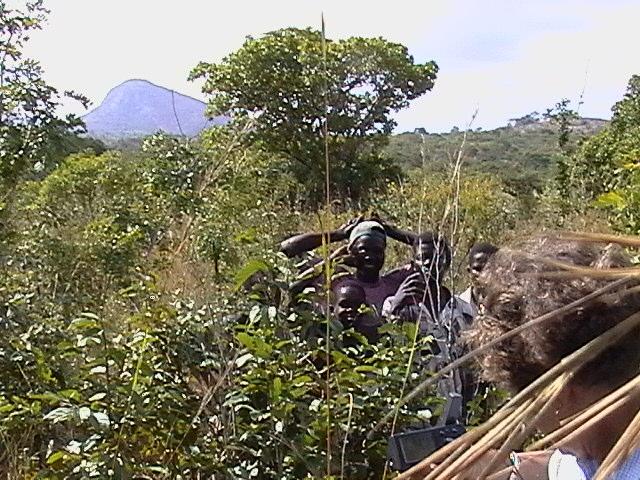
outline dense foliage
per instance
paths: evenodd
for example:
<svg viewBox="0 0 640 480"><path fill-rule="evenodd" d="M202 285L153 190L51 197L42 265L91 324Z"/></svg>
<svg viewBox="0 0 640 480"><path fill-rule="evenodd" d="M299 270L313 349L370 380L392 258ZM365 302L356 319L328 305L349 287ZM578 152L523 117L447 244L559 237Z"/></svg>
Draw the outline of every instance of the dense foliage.
<svg viewBox="0 0 640 480"><path fill-rule="evenodd" d="M416 131L392 136L385 150L392 159L405 170L418 167L436 172L440 171L455 163L460 146L466 136L466 147L463 151L463 159L466 171L483 173L498 179L504 183L510 193L519 197L543 192L554 178L557 164L562 158L563 150L558 146L561 135L566 135L569 149L574 149L581 140L589 137L601 130L606 122L595 119L582 119L568 118L567 133L560 132L558 112L556 107L550 110L551 119L529 117L527 123L520 120L514 121L514 125L487 131L478 130L465 132L457 131L441 134Z"/></svg>
<svg viewBox="0 0 640 480"><path fill-rule="evenodd" d="M357 172L359 188L368 187L370 205L355 207L349 189L335 189L335 204L318 209L310 201L322 187L321 168L295 170L282 146L310 144L317 156L321 138L318 121L292 132L277 129L271 135L258 118L237 117L231 126L212 129L191 140L157 134L144 140L140 149L103 152L101 145L72 136L51 108L52 89L28 89L65 138L44 134L19 155L20 162L2 164L14 174L10 199L3 207L0 266L0 474L4 478L219 478L223 479L382 478L389 424L367 438L377 421L392 410L403 394L429 375L430 337L416 337L414 325L385 324L381 341L376 345L312 309L308 293L292 302L288 287L300 266L276 252L278 242L292 233L332 228L359 214L377 214L389 222L418 231L436 229L446 234L455 249L454 265L447 281L454 291L465 287L464 254L477 239L499 241L520 232L571 221L570 212L556 207L582 198L578 216L586 216L594 199L611 207L613 225L637 233L638 79L633 78L627 96L615 106L613 124L563 157L571 182L551 184L553 156L561 154L553 128L469 133L462 151L462 132L446 136L400 135L386 151L393 168L404 167L404 178L389 178L377 160L368 165L358 149L366 144L376 156L391 126L388 114L431 87L436 65L415 65L403 47L377 39L351 39L326 45L333 106L343 82L374 82L375 90L351 92L345 99L358 104L366 121L358 134L348 134L352 115L330 110L331 162L336 172ZM322 50L317 31L283 30L252 41L220 66L201 67L211 77L238 71L248 81L237 94L272 99L260 81L276 77L240 72L244 68L257 69L265 44L279 48L281 57L311 70L280 84L302 87L300 102L322 118ZM398 411L396 429L427 424L439 415L442 401L430 390ZM3 22L13 22L14 40L43 20L44 9L38 1L18 15L0 3ZM405 264L409 254L407 245L391 244L386 269ZM353 165L346 165L338 147L356 139ZM484 398L474 399L470 419L474 425L484 416ZM513 182L520 167L527 175L526 200ZM18 121L4 125L13 133L34 127ZM381 78L381 71L400 71L398 78ZM392 95L384 89L387 81L399 88ZM532 182L543 171L548 185ZM350 66L338 66L341 57L354 60ZM368 103L379 93L380 107ZM1 90L6 102L13 87ZM306 120L289 112L283 118ZM17 42L13 60L21 58Z"/></svg>
<svg viewBox="0 0 640 480"><path fill-rule="evenodd" d="M0 393L3 464L16 477L38 470L53 478L142 474L163 478L217 473L225 478L319 478L327 468L336 475L343 471L342 455L349 459L343 470L351 478L366 478L383 467L386 429L365 443L367 429L393 407L403 390L428 374L422 366L427 357L416 356L407 385L403 385L413 338L413 331L391 327L378 346L342 341L347 333L331 322L330 373L327 380L324 335L326 322L303 307L289 308L287 285L295 273L293 265L273 252L276 241L296 229L318 228L316 214L296 209L284 176L262 151L243 144L241 131L217 129L194 143L163 136L149 137L141 153L73 154L45 179L22 183L11 214L15 232L5 240L2 273L3 336L0 341L0 361L4 373ZM480 222L487 224L486 234L499 235L511 214L495 180L464 179L459 234L466 239L480 233ZM425 225L432 225L453 196L450 185L418 176L410 183L391 187L378 203L381 212L400 224L413 226L421 204L418 190L427 186L430 209L422 213ZM437 413L439 400L427 395L401 412L398 427ZM404 262L408 251L399 246L390 261Z"/></svg>
<svg viewBox="0 0 640 480"><path fill-rule="evenodd" d="M574 210L583 211L595 203L611 212L615 228L634 233L640 231L638 184L639 178L637 172L640 155L640 76L635 75L630 79L625 96L612 107L613 115L610 124L598 134L583 143L578 150L567 159L562 185L564 189L562 193L566 201Z"/></svg>
<svg viewBox="0 0 640 480"><path fill-rule="evenodd" d="M62 95L53 87L46 83L42 76L42 70L37 61L23 57L23 45L28 41L30 32L41 28L48 12L43 6L43 0L37 0L32 2L27 2L22 10L9 8L5 1L0 1L0 193L0 202L4 200L6 189L10 189L17 179L34 172L52 168L55 161L60 159L52 145L62 143L68 131L77 129L82 125L72 114L61 120L56 114L56 109L60 103ZM84 103L87 99L72 92L65 92L64 95L72 97Z"/></svg>

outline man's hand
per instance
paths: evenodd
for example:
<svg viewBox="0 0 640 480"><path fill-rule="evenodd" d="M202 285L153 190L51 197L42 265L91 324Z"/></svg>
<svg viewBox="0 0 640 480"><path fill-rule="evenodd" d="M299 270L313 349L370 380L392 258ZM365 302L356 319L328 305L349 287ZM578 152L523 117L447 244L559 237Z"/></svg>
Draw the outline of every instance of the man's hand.
<svg viewBox="0 0 640 480"><path fill-rule="evenodd" d="M509 467L500 469L496 467L497 472L490 475L487 480L548 480L548 466L552 451L537 451L518 453L517 455L519 464L517 468ZM492 450L487 453L463 474L459 475L456 479L465 480L474 480L478 478L485 468L493 458L496 450Z"/></svg>
<svg viewBox="0 0 640 480"><path fill-rule="evenodd" d="M355 259L350 255L347 245L343 245L336 250L329 256L329 260L334 262L338 262L347 266L356 267L355 263Z"/></svg>
<svg viewBox="0 0 640 480"><path fill-rule="evenodd" d="M373 212L369 220L371 220L377 222L384 228L386 233L389 234L389 232L394 230L395 227L394 227L381 217L380 216L377 212Z"/></svg>
<svg viewBox="0 0 640 480"><path fill-rule="evenodd" d="M397 313L396 310L405 306L412 304L416 304L422 301L425 294L426 284L423 276L421 272L415 272L411 274L402 282L393 298L392 302L393 308L392 307L393 313Z"/></svg>
<svg viewBox="0 0 640 480"><path fill-rule="evenodd" d="M386 220L382 219L376 212L372 213L372 214L370 219L377 222L381 224L384 229L386 234L388 237L411 246L416 243L417 235L412 232L403 230L397 227L390 223Z"/></svg>
<svg viewBox="0 0 640 480"><path fill-rule="evenodd" d="M334 237L336 237L336 240L344 240L348 239L351 232L356 225L363 221L363 216L359 214L359 216L351 219L344 223L334 231Z"/></svg>

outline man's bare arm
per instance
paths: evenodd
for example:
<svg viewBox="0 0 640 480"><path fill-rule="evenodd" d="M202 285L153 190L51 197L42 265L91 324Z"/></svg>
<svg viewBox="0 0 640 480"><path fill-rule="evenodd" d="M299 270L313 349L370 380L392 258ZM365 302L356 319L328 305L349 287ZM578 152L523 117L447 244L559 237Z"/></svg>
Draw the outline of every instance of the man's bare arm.
<svg viewBox="0 0 640 480"><path fill-rule="evenodd" d="M283 241L280 245L279 250L290 258L297 256L320 247L325 243L341 241L348 239L351 231L364 217L360 216L347 222L331 232L315 233L307 233L294 236Z"/></svg>

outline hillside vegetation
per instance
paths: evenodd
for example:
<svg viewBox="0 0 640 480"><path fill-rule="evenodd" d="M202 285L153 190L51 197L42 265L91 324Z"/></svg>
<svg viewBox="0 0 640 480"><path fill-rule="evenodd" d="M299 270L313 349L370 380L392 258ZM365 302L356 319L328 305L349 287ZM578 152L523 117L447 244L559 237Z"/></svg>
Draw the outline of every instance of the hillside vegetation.
<svg viewBox="0 0 640 480"><path fill-rule="evenodd" d="M465 132L456 131L440 134L405 133L392 136L386 149L388 155L406 170L421 168L436 171L442 170L455 163L461 145L466 137L462 158L466 171L488 174L503 181L509 190L515 194L528 194L534 191L542 192L554 174L557 157L562 153L558 145L558 127L551 122L539 120L523 126L509 126L487 131L477 130ZM570 140L574 145L600 131L606 125L606 121L595 119L579 119L571 122L572 135Z"/></svg>

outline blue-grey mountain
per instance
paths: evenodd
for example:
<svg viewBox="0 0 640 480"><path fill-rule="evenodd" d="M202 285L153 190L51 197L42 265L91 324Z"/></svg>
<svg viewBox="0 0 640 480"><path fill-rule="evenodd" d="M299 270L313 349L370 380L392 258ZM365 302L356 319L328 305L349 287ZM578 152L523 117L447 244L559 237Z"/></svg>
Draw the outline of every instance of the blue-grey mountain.
<svg viewBox="0 0 640 480"><path fill-rule="evenodd" d="M196 136L204 127L223 124L227 121L227 117L216 117L210 120L205 117L206 103L147 81L135 79L126 81L110 90L102 103L96 108L83 117L89 136L104 139L113 139L145 136L161 131L177 135Z"/></svg>

